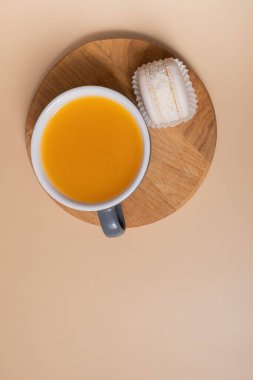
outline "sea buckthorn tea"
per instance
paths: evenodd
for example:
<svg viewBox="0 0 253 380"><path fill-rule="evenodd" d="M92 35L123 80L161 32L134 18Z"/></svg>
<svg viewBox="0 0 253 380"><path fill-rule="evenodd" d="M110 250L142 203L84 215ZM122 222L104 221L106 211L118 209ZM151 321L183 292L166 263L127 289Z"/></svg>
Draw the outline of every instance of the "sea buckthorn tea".
<svg viewBox="0 0 253 380"><path fill-rule="evenodd" d="M73 100L62 106L53 116L46 125L41 142L41 158L44 169L48 178L56 189L67 197L79 202L90 203L96 203L105 202L121 194L135 179L140 169L143 155L143 145L140 129L131 113L118 103L110 99L98 96L87 96Z"/></svg>

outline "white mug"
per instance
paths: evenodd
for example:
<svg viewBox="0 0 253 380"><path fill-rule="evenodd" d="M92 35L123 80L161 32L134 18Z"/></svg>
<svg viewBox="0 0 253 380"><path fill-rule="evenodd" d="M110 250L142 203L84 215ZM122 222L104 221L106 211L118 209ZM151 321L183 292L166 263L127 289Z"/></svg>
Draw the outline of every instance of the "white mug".
<svg viewBox="0 0 253 380"><path fill-rule="evenodd" d="M43 111L36 122L33 133L31 143L31 158L34 171L39 181L42 186L50 196L60 203L71 208L82 211L97 211L99 216L100 222L105 235L109 237L113 237L121 235L125 229L125 224L124 217L120 203L132 194L142 180L147 170L150 158L150 136L145 122L137 107L127 98L121 94L113 90L104 87L96 86L84 86L71 89L61 94L51 101ZM118 196L105 202L92 204L79 202L71 199L65 196L55 188L48 178L42 165L41 152L41 141L45 127L54 114L65 104L75 99L82 97L88 97L90 96L98 96L113 100L129 111L134 118L141 132L143 147L143 153L142 160L138 174L130 185Z"/></svg>

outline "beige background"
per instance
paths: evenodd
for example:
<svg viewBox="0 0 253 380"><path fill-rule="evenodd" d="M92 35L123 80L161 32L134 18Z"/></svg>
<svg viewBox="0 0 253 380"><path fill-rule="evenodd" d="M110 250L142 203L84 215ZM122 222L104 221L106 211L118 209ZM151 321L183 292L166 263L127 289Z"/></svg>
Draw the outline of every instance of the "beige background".
<svg viewBox="0 0 253 380"><path fill-rule="evenodd" d="M0 83L1 104L0 121L1 134L0 145L1 232L0 275L0 380L63 380L67 379L112 380L190 380L251 380L253 376L253 199L253 150L252 146L253 56L253 1L153 0L144 1L128 0L67 0L20 1L2 0L0 19L1 62ZM213 99L218 119L218 141L214 162L204 183L189 203L176 213L161 222L141 228L128 230L124 237L114 240L106 239L98 228L71 217L54 204L41 189L34 176L26 153L24 134L25 118L33 95L42 78L51 66L70 49L95 36L109 35L112 31L148 34L173 48L189 62L204 81Z"/></svg>

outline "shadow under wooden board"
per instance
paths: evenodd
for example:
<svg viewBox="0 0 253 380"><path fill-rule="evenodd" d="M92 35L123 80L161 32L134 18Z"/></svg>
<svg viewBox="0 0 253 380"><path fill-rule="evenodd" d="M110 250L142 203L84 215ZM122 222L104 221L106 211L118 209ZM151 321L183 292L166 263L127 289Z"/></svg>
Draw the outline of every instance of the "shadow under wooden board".
<svg viewBox="0 0 253 380"><path fill-rule="evenodd" d="M156 129L150 129L152 149L150 165L146 175L141 184L133 194L122 203L127 227L135 227L145 225L159 220L166 217L184 205L198 188L202 182L210 166L214 154L217 135L215 114L209 94L201 81L192 69L188 67L190 76L198 98L198 107L197 112L193 119L174 128ZM26 143L29 156L32 131L41 112L51 100L61 93L72 88L85 85L99 85L113 89L123 94L136 104L131 82L132 75L138 66L151 61L173 56L170 51L158 45L144 40L132 39L107 39L87 43L72 51L57 63L48 73L40 85L34 97L28 114L26 128ZM88 223L99 224L96 212L83 212L71 209L57 203L68 213Z"/></svg>

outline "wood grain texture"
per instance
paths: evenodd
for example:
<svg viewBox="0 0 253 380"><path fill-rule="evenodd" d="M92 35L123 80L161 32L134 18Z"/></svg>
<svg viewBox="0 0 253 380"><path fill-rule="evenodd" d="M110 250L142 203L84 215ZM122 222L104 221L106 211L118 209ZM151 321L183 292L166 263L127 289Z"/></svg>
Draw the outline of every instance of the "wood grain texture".
<svg viewBox="0 0 253 380"><path fill-rule="evenodd" d="M158 130L150 129L152 149L150 165L147 174L136 191L122 203L126 220L127 227L135 227L145 225L159 220L173 213L188 201L201 184L211 164L215 149L217 134L215 114L211 100L206 89L201 81L192 69L188 67L190 76L198 98L198 111L193 119L174 128L167 128ZM136 103L131 84L132 75L139 65L154 60L173 56L170 51L148 41L131 39L109 39L91 42L83 45L69 53L52 68L41 83L32 102L27 118L26 131L26 143L29 156L31 139L34 126L41 112L51 100L61 93L72 88L85 85L98 85L107 87L120 92ZM81 212L66 207L58 203L65 211L82 220L94 224L99 224L96 212Z"/></svg>

